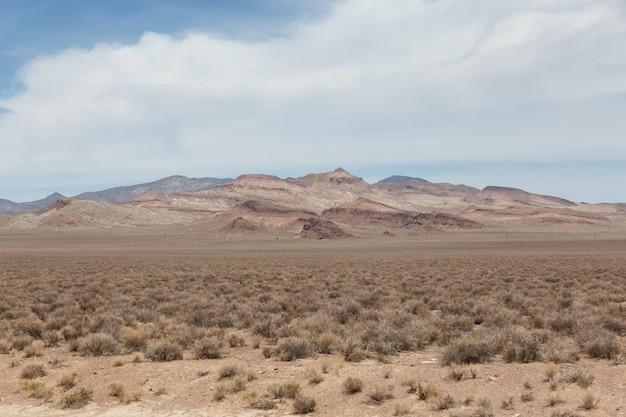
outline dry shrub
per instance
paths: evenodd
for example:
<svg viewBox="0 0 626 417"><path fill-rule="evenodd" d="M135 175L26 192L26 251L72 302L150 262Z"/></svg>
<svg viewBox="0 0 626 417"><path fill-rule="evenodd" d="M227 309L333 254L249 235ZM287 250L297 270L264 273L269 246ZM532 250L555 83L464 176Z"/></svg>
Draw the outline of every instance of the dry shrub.
<svg viewBox="0 0 626 417"><path fill-rule="evenodd" d="M469 340L460 340L446 347L442 354L442 362L445 366L453 363L460 364L483 363L492 358L494 354L493 349L485 341L467 339Z"/></svg>
<svg viewBox="0 0 626 417"><path fill-rule="evenodd" d="M299 359L308 357L311 353L311 348L309 342L305 339L297 337L289 337L280 340L276 348L276 352L282 361L291 361Z"/></svg>
<svg viewBox="0 0 626 417"><path fill-rule="evenodd" d="M223 401L226 397L227 391L226 387L224 385L220 384L215 389L213 395L213 401L219 402Z"/></svg>
<svg viewBox="0 0 626 417"><path fill-rule="evenodd" d="M611 359L618 356L620 352L620 349L615 335L603 329L588 329L581 333L578 338L583 352L592 358L605 359Z"/></svg>
<svg viewBox="0 0 626 417"><path fill-rule="evenodd" d="M22 351L33 342L33 338L31 336L27 335L21 335L16 337L15 337L12 344L13 348L14 349L18 351Z"/></svg>
<svg viewBox="0 0 626 417"><path fill-rule="evenodd" d="M34 315L30 315L30 316L17 319L13 321L13 327L18 334L22 334L30 336L36 339L40 339L44 329L44 324L38 316Z"/></svg>
<svg viewBox="0 0 626 417"><path fill-rule="evenodd" d="M44 349L43 342L39 341L34 341L33 343L27 346L23 349L25 359L26 358L35 357L39 357L43 356L44 352Z"/></svg>
<svg viewBox="0 0 626 417"><path fill-rule="evenodd" d="M540 344L538 340L531 335L524 335L516 339L506 347L503 356L506 362L513 362L526 363L540 360L541 358L539 350L540 348Z"/></svg>
<svg viewBox="0 0 626 417"><path fill-rule="evenodd" d="M301 395L297 395L294 401L294 411L299 414L305 414L310 413L314 411L316 406L316 400L312 397Z"/></svg>
<svg viewBox="0 0 626 417"><path fill-rule="evenodd" d="M343 381L342 385L344 393L349 394L354 394L362 391L364 385L362 380L358 378L349 376Z"/></svg>
<svg viewBox="0 0 626 417"><path fill-rule="evenodd" d="M171 341L167 340L160 340L149 344L146 350L145 356L150 360L158 362L161 361L166 361L181 360L183 357L182 350L179 345Z"/></svg>
<svg viewBox="0 0 626 417"><path fill-rule="evenodd" d="M119 339L124 347L132 352L141 351L145 348L149 334L146 330L141 329L137 329L130 327L123 327L120 332Z"/></svg>
<svg viewBox="0 0 626 417"><path fill-rule="evenodd" d="M74 326L70 325L66 325L61 328L61 336L67 341L78 338L80 334L79 333L78 331Z"/></svg>
<svg viewBox="0 0 626 417"><path fill-rule="evenodd" d="M393 398L392 388L388 386L377 385L372 389L366 393L369 401L374 404L381 404L385 401Z"/></svg>
<svg viewBox="0 0 626 417"><path fill-rule="evenodd" d="M24 367L20 373L20 377L24 379L33 379L45 376L46 374L45 368L43 364L29 364Z"/></svg>
<svg viewBox="0 0 626 417"><path fill-rule="evenodd" d="M435 386L429 383L427 384L423 384L420 382L417 386L417 394L419 399L423 401L427 401L428 399L436 397L439 393L439 389Z"/></svg>
<svg viewBox="0 0 626 417"><path fill-rule="evenodd" d="M276 403L270 399L265 397L260 397L256 391L250 391L243 395L242 399L248 403L250 408L264 410L270 410L276 408Z"/></svg>
<svg viewBox="0 0 626 417"><path fill-rule="evenodd" d="M119 351L119 346L115 338L111 335L107 333L96 333L94 334L90 334L84 337L79 340L79 348L78 348L82 355L87 356L108 356L117 354Z"/></svg>
<svg viewBox="0 0 626 417"><path fill-rule="evenodd" d="M222 357L222 350L223 343L220 339L215 336L208 336L198 340L194 344L194 354L197 359L218 359Z"/></svg>
<svg viewBox="0 0 626 417"><path fill-rule="evenodd" d="M43 342L45 347L53 347L57 345L62 339L60 335L57 331L52 330L48 330L43 332L42 337Z"/></svg>
<svg viewBox="0 0 626 417"><path fill-rule="evenodd" d="M586 392L583 396L581 400L581 407L585 410L590 410L596 408L596 407L599 402L599 401L595 396L595 395L589 392Z"/></svg>
<svg viewBox="0 0 626 417"><path fill-rule="evenodd" d="M362 348L360 340L353 336L349 336L340 343L339 349L343 357L346 362L357 362L365 358L365 353Z"/></svg>
<svg viewBox="0 0 626 417"><path fill-rule="evenodd" d="M584 389L588 388L592 385L594 380L594 376L590 374L586 373L582 369L578 369L572 372L563 374L560 379L560 382L569 383L575 383Z"/></svg>
<svg viewBox="0 0 626 417"><path fill-rule="evenodd" d="M447 410L455 407L456 403L455 399L448 393L446 393L437 397L432 403L432 408L435 410Z"/></svg>
<svg viewBox="0 0 626 417"><path fill-rule="evenodd" d="M476 408L472 414L472 417L493 417L494 415L491 405L490 401L486 398L482 398L478 400Z"/></svg>
<svg viewBox="0 0 626 417"><path fill-rule="evenodd" d="M78 409L84 407L92 399L93 391L84 387L80 387L75 390L69 393L61 399L61 407L63 408Z"/></svg>
<svg viewBox="0 0 626 417"><path fill-rule="evenodd" d="M77 373L73 373L71 374L67 374L63 375L59 381L58 386L59 386L65 391L69 390L75 386L76 374Z"/></svg>
<svg viewBox="0 0 626 417"><path fill-rule="evenodd" d="M39 381L23 381L20 385L22 390L28 391L31 398L42 399L48 401L52 397L53 393L51 389L48 389L44 383Z"/></svg>
<svg viewBox="0 0 626 417"><path fill-rule="evenodd" d="M294 399L300 391L300 384L294 381L281 384L273 384L268 387L268 391L271 397L275 399L287 398Z"/></svg>
<svg viewBox="0 0 626 417"><path fill-rule="evenodd" d="M335 334L328 332L324 332L318 336L316 343L318 352L324 354L332 354L335 348L339 343L340 339Z"/></svg>
<svg viewBox="0 0 626 417"><path fill-rule="evenodd" d="M109 385L109 396L111 396L117 398L120 403L122 403L126 401L127 397L127 389L125 385L123 383L119 382L114 382L110 384Z"/></svg>
<svg viewBox="0 0 626 417"><path fill-rule="evenodd" d="M557 339L551 340L540 347L540 355L546 360L555 364L564 363L571 363L579 361L578 348L575 342L569 338L562 339L561 337Z"/></svg>
<svg viewBox="0 0 626 417"><path fill-rule="evenodd" d="M218 376L219 379L232 378L238 375L242 374L243 370L238 366L234 364L228 364L221 367L218 372L219 378Z"/></svg>
<svg viewBox="0 0 626 417"><path fill-rule="evenodd" d="M4 339L0 339L0 354L8 354L12 347L12 345L8 340Z"/></svg>
<svg viewBox="0 0 626 417"><path fill-rule="evenodd" d="M230 334L227 338L228 345L233 348L237 347L241 347L245 346L245 339L235 334Z"/></svg>

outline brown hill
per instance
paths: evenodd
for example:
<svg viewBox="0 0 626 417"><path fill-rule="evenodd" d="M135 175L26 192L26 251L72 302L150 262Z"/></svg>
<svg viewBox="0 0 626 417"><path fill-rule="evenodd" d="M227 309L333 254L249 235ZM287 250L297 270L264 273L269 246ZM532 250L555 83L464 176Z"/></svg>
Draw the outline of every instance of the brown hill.
<svg viewBox="0 0 626 417"><path fill-rule="evenodd" d="M514 226L576 225L595 226L620 224L626 226L626 205L575 203L561 198L530 193L516 188L489 186L482 190L464 185L433 183L424 180L404 177L391 181L382 181L372 185L340 168L331 172L309 174L303 177L282 179L275 176L258 174L242 175L230 183L219 185L209 190L165 195L150 189L130 201L117 205L62 198L39 211L9 218L0 217L0 228L87 228L171 224L196 224L203 229L228 233L274 233L298 236L311 218L332 222L346 234L361 235L379 234L385 231L399 235L425 230L473 229L481 225ZM314 222L310 229L332 226L322 222Z"/></svg>
<svg viewBox="0 0 626 417"><path fill-rule="evenodd" d="M323 218L334 222L340 225L347 225L356 229L378 229L383 228L387 231L412 230L416 229L437 230L472 229L479 228L481 224L455 215L443 213L424 213L404 211L367 199L362 198L352 202L326 210L322 214Z"/></svg>
<svg viewBox="0 0 626 417"><path fill-rule="evenodd" d="M305 219L302 232L300 234L301 237L315 239L335 239L351 237L352 235L346 232L340 227L335 224L331 221L326 220L315 217L308 218L310 219Z"/></svg>
<svg viewBox="0 0 626 417"><path fill-rule="evenodd" d="M197 217L190 213L178 212L166 209L151 209L117 205L106 203L66 198L61 198L51 205L36 212L22 214L11 219L5 226L9 228L26 229L81 229L136 226L153 225L184 224L196 221Z"/></svg>
<svg viewBox="0 0 626 417"><path fill-rule="evenodd" d="M296 235L301 231L305 222L304 218L316 217L317 215L313 212L285 207L270 202L255 200L250 200L236 206L208 217L202 223L202 228L226 233L244 234L248 233L261 234L285 234Z"/></svg>

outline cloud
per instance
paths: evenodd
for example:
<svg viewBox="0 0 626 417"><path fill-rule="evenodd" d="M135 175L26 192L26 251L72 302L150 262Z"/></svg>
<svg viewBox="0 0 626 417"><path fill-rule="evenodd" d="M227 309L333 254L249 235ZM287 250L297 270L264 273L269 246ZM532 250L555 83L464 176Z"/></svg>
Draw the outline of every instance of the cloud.
<svg viewBox="0 0 626 417"><path fill-rule="evenodd" d="M234 175L243 172L344 165L349 168L439 161L496 160L555 160L626 155L625 128L620 110L626 103L626 11L620 0L556 0L396 1L352 0L335 4L332 13L320 21L293 24L289 36L253 42L224 39L198 32L177 36L147 32L134 44L98 44L89 49L69 49L28 62L18 74L22 90L0 100L0 118L0 178L14 178L21 172L74 174L85 180L113 175L167 175L175 172L190 175Z"/></svg>

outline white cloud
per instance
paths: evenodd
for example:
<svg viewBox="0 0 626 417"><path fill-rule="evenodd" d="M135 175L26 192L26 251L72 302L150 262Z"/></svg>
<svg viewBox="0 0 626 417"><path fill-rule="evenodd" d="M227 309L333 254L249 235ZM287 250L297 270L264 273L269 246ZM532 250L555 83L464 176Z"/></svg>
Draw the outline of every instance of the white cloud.
<svg viewBox="0 0 626 417"><path fill-rule="evenodd" d="M190 175L233 175L244 172L343 165L347 167L444 160L499 159L555 159L625 155L625 127L615 109L623 106L626 89L626 17L620 0L544 0L522 1L478 0L474 1L354 0L338 3L327 19L295 25L291 36L257 42L218 39L204 33L190 33L176 39L166 34L146 33L134 44L99 44L90 49L73 49L30 61L19 74L24 90L0 101L8 113L0 113L0 178L10 178L25 172L76 174L86 178L147 172L150 177L178 172ZM613 126L592 138L599 122ZM539 106L548 113L540 117L531 107Z"/></svg>

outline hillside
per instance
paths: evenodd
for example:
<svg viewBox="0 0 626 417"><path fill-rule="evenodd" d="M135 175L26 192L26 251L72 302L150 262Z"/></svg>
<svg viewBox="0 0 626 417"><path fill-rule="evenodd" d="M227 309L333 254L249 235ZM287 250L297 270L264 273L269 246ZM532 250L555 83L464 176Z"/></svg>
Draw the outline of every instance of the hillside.
<svg viewBox="0 0 626 417"><path fill-rule="evenodd" d="M607 227L626 224L626 204L591 204L577 203L553 196L541 195L510 187L490 186L482 190L464 185L433 183L418 178L395 176L371 185L341 168L329 172L308 174L302 177L282 179L272 175L246 174L226 183L218 184L182 177L172 177L150 184L162 190L142 186L120 187L107 190L108 198L126 199L129 194L145 190L124 203L114 204L71 198L57 198L43 209L14 216L0 216L0 227L14 229L55 229L129 227L152 225L179 225L222 234L265 234L298 237L323 238L357 236L411 236L430 231L471 230L489 227ZM180 188L199 186L201 182L210 189L193 192L169 192Z"/></svg>

